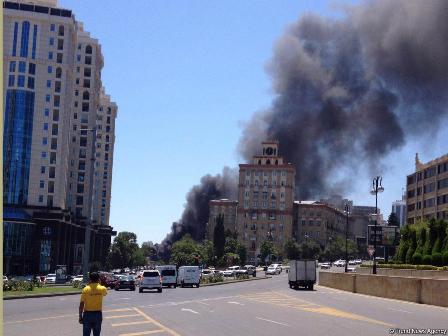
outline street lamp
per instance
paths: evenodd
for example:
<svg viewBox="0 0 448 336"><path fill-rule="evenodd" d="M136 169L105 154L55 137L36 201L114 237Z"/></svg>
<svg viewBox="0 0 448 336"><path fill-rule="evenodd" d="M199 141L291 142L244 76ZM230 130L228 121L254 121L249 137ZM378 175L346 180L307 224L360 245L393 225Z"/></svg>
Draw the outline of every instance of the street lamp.
<svg viewBox="0 0 448 336"><path fill-rule="evenodd" d="M86 283L88 282L88 269L90 253L91 234L91 230L93 223L94 193L93 195L94 187L94 182L95 160L95 154L96 132L96 127L88 129L81 129L81 135L86 131L92 132L92 137L91 160L91 169L89 189L90 197L90 202L89 206L90 210L90 218L86 224L85 233L85 245L83 259L83 282Z"/></svg>
<svg viewBox="0 0 448 336"><path fill-rule="evenodd" d="M371 194L376 196L375 197L375 215L374 236L374 241L373 262L373 274L377 274L376 260L377 240L377 232L378 204L377 206L378 193L384 192L384 188L382 185L382 176L378 176L373 179L372 183L372 187Z"/></svg>
<svg viewBox="0 0 448 336"><path fill-rule="evenodd" d="M345 271L347 274L348 270L348 225L350 208L348 203L345 204L346 222L345 247Z"/></svg>

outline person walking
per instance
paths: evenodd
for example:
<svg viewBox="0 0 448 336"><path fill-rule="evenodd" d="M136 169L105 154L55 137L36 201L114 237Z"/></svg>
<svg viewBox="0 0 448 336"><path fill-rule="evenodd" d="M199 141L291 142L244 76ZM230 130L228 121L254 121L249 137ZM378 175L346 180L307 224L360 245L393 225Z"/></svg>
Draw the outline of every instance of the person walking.
<svg viewBox="0 0 448 336"><path fill-rule="evenodd" d="M107 293L107 289L99 283L100 277L97 272L91 272L89 275L89 283L82 291L79 307L79 323L83 325L83 336L90 336L92 330L93 332L93 336L99 336L101 331L102 317L102 308L103 298Z"/></svg>

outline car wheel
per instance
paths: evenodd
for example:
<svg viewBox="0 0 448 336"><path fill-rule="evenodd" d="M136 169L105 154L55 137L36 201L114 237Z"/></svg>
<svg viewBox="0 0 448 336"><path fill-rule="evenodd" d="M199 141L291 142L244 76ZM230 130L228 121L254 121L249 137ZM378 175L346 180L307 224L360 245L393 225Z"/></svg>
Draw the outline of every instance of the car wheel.
<svg viewBox="0 0 448 336"><path fill-rule="evenodd" d="M175 288L177 288L177 285L175 284L172 286Z"/></svg>
<svg viewBox="0 0 448 336"><path fill-rule="evenodd" d="M137 289L134 287L130 290L135 291Z"/></svg>
<svg viewBox="0 0 448 336"><path fill-rule="evenodd" d="M142 293L143 291L143 289L141 287L139 290L139 293Z"/></svg>
<svg viewBox="0 0 448 336"><path fill-rule="evenodd" d="M162 293L162 288L159 288L158 291L158 293Z"/></svg>
<svg viewBox="0 0 448 336"><path fill-rule="evenodd" d="M197 283L196 287L199 288L200 287L200 283Z"/></svg>

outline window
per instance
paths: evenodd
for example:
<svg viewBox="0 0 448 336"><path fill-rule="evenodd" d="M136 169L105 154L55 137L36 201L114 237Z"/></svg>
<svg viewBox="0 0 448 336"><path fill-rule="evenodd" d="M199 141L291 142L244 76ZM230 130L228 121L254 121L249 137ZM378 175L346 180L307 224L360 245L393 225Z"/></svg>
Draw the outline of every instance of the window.
<svg viewBox="0 0 448 336"><path fill-rule="evenodd" d="M83 102L82 105L82 112L89 112L89 103L87 102Z"/></svg>
<svg viewBox="0 0 448 336"><path fill-rule="evenodd" d="M43 145L47 145L48 143L48 138L47 137L43 137L42 139L42 143Z"/></svg>
<svg viewBox="0 0 448 336"><path fill-rule="evenodd" d="M20 57L28 57L28 53L29 35L30 24L28 21L24 21L23 23L22 21L22 27L21 44Z"/></svg>
<svg viewBox="0 0 448 336"><path fill-rule="evenodd" d="M49 178L55 178L55 167L49 167Z"/></svg>
<svg viewBox="0 0 448 336"><path fill-rule="evenodd" d="M55 24L51 24L50 27L50 31L55 31Z"/></svg>
<svg viewBox="0 0 448 336"><path fill-rule="evenodd" d="M45 188L45 183L42 179L40 182L40 187L41 189Z"/></svg>
<svg viewBox="0 0 448 336"><path fill-rule="evenodd" d="M88 54L92 54L92 47L89 45L87 45L85 49L85 53Z"/></svg>
<svg viewBox="0 0 448 336"><path fill-rule="evenodd" d="M60 36L64 36L64 27L63 25L59 25L58 30L58 35Z"/></svg>
<svg viewBox="0 0 448 336"><path fill-rule="evenodd" d="M58 39L57 49L59 50L63 50L64 40L62 39Z"/></svg>
<svg viewBox="0 0 448 336"><path fill-rule="evenodd" d="M18 78L18 87L24 87L25 81L25 76L21 75L19 75Z"/></svg>
<svg viewBox="0 0 448 336"><path fill-rule="evenodd" d="M60 96L54 96L54 105L55 107L59 107L60 105Z"/></svg>
<svg viewBox="0 0 448 336"><path fill-rule="evenodd" d="M78 170L85 170L85 161L80 160L78 166Z"/></svg>
<svg viewBox="0 0 448 336"><path fill-rule="evenodd" d="M34 89L34 84L35 82L34 77L28 77L27 86L27 88L32 89Z"/></svg>
<svg viewBox="0 0 448 336"><path fill-rule="evenodd" d="M91 69L89 68L85 68L84 71L84 76L87 77L91 77Z"/></svg>
<svg viewBox="0 0 448 336"><path fill-rule="evenodd" d="M62 70L59 66L57 69L56 67L56 78L61 78L62 76Z"/></svg>
<svg viewBox="0 0 448 336"><path fill-rule="evenodd" d="M80 148L79 151L79 158L86 158L86 149L84 148Z"/></svg>
<svg viewBox="0 0 448 336"><path fill-rule="evenodd" d="M62 64L63 62L63 54L61 53L57 53L57 63Z"/></svg>
<svg viewBox="0 0 448 336"><path fill-rule="evenodd" d="M8 86L14 86L15 78L15 76L13 75L9 75L8 80Z"/></svg>
<svg viewBox="0 0 448 336"><path fill-rule="evenodd" d="M61 83L60 81L56 81L55 84L55 91L56 93L60 93L61 91Z"/></svg>
<svg viewBox="0 0 448 336"><path fill-rule="evenodd" d="M443 179L439 181L438 182L438 189L443 189L448 187L448 178L444 178L446 179Z"/></svg>
<svg viewBox="0 0 448 336"><path fill-rule="evenodd" d="M90 96L88 91L84 91L83 94L83 100L89 100L89 98Z"/></svg>
<svg viewBox="0 0 448 336"><path fill-rule="evenodd" d="M16 64L16 62L15 61L11 61L10 64L9 71L11 72L15 72Z"/></svg>
<svg viewBox="0 0 448 336"><path fill-rule="evenodd" d="M48 66L47 71L48 73L52 73L52 66Z"/></svg>
<svg viewBox="0 0 448 336"><path fill-rule="evenodd" d="M423 206L424 208L433 207L435 202L433 201L436 199L432 198L430 199L424 200L423 202Z"/></svg>
<svg viewBox="0 0 448 336"><path fill-rule="evenodd" d="M48 123L44 123L43 128L43 130L46 130L47 132L48 128Z"/></svg>
<svg viewBox="0 0 448 336"><path fill-rule="evenodd" d="M47 80L46 84L47 88L51 88L51 80Z"/></svg>
<svg viewBox="0 0 448 336"><path fill-rule="evenodd" d="M83 83L83 87L86 88L90 88L90 80L88 79L84 79Z"/></svg>
<svg viewBox="0 0 448 336"><path fill-rule="evenodd" d="M53 52L49 52L48 54L48 58L49 60L53 60Z"/></svg>
<svg viewBox="0 0 448 336"><path fill-rule="evenodd" d="M52 124L52 135L58 135L58 124Z"/></svg>
<svg viewBox="0 0 448 336"><path fill-rule="evenodd" d="M77 184L77 193L83 193L84 191L84 185L82 184Z"/></svg>
<svg viewBox="0 0 448 336"><path fill-rule="evenodd" d="M80 62L81 60L81 55L78 54L77 57L77 61Z"/></svg>
<svg viewBox="0 0 448 336"><path fill-rule="evenodd" d="M45 108L44 112L44 116L47 117L49 116L49 109L47 108Z"/></svg>
<svg viewBox="0 0 448 336"><path fill-rule="evenodd" d="M414 190L409 190L407 193L407 198L413 198L415 195L415 190L413 189Z"/></svg>
<svg viewBox="0 0 448 336"><path fill-rule="evenodd" d="M50 152L50 164L56 164L56 152Z"/></svg>
<svg viewBox="0 0 448 336"><path fill-rule="evenodd" d="M85 56L85 64L87 65L91 65L92 63L92 57L90 56Z"/></svg>
<svg viewBox="0 0 448 336"><path fill-rule="evenodd" d="M423 187L424 193L426 193L433 192L435 189L435 182L434 182L424 185L424 189Z"/></svg>
<svg viewBox="0 0 448 336"><path fill-rule="evenodd" d="M45 174L46 168L45 166L41 166L41 174Z"/></svg>
<svg viewBox="0 0 448 336"><path fill-rule="evenodd" d="M53 111L53 121L59 121L59 110L55 109Z"/></svg>
<svg viewBox="0 0 448 336"><path fill-rule="evenodd" d="M21 73L25 73L26 69L26 62L20 61L19 64L18 71Z"/></svg>
<svg viewBox="0 0 448 336"><path fill-rule="evenodd" d="M43 195L39 195L38 201L39 203L43 203Z"/></svg>
<svg viewBox="0 0 448 336"><path fill-rule="evenodd" d="M57 148L57 138L52 138L51 141L51 149L56 150Z"/></svg>
<svg viewBox="0 0 448 336"><path fill-rule="evenodd" d="M29 63L28 73L34 75L36 72L36 64L32 63Z"/></svg>
<svg viewBox="0 0 448 336"><path fill-rule="evenodd" d="M78 182L84 182L85 174L86 173L81 172L79 173L78 174Z"/></svg>
<svg viewBox="0 0 448 336"><path fill-rule="evenodd" d="M41 153L41 158L46 158L47 157L47 153L44 151L42 152Z"/></svg>
<svg viewBox="0 0 448 336"><path fill-rule="evenodd" d="M46 102L50 102L50 96L51 95L47 94L45 100Z"/></svg>

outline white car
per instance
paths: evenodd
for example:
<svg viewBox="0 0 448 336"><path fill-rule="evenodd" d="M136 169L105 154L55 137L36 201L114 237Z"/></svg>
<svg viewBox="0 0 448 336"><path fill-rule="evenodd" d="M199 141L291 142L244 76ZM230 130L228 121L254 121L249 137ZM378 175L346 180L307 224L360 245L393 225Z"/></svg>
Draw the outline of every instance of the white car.
<svg viewBox="0 0 448 336"><path fill-rule="evenodd" d="M83 282L83 275L81 274L82 275L78 275L74 277L71 281L72 283L76 281L81 282Z"/></svg>
<svg viewBox="0 0 448 336"><path fill-rule="evenodd" d="M226 277L232 277L236 276L238 270L239 272L240 268L239 266L231 266L221 273Z"/></svg>
<svg viewBox="0 0 448 336"><path fill-rule="evenodd" d="M202 270L202 277L205 278L212 277L215 273L215 271L211 269L206 269Z"/></svg>
<svg viewBox="0 0 448 336"><path fill-rule="evenodd" d="M338 260L334 262L334 266L339 267L345 267L345 265L346 261L341 259Z"/></svg>
<svg viewBox="0 0 448 336"><path fill-rule="evenodd" d="M320 263L319 265L321 269L330 269L331 267L331 263L327 262L322 262L324 263Z"/></svg>
<svg viewBox="0 0 448 336"><path fill-rule="evenodd" d="M50 284L55 284L56 282L56 274L47 274L46 278L45 283Z"/></svg>
<svg viewBox="0 0 448 336"><path fill-rule="evenodd" d="M142 293L144 289L157 289L158 293L162 293L162 283L161 276L158 270L147 270L149 271L144 271L139 285L139 292Z"/></svg>
<svg viewBox="0 0 448 336"><path fill-rule="evenodd" d="M278 264L273 264L269 266L266 272L267 275L276 275L280 274L282 270L280 265Z"/></svg>
<svg viewBox="0 0 448 336"><path fill-rule="evenodd" d="M349 260L348 265L357 265L357 261L355 260Z"/></svg>

